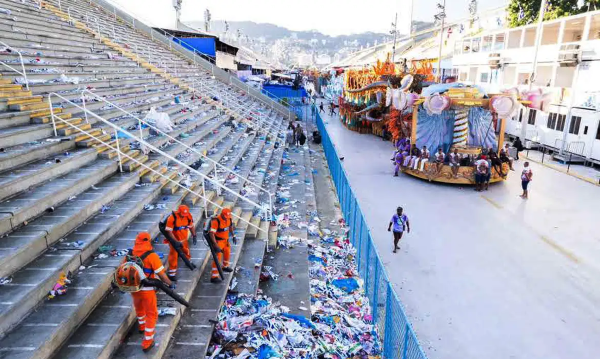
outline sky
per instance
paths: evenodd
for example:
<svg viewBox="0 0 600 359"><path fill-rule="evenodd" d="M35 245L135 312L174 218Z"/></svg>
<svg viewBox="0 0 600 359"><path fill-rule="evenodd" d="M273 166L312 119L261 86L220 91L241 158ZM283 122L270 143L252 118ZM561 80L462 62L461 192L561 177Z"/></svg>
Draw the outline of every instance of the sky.
<svg viewBox="0 0 600 359"><path fill-rule="evenodd" d="M210 10L213 20L248 21L263 23L272 23L295 31L315 29L330 36L345 35L370 31L383 33L390 32L395 12L398 12L399 30L406 34L410 17L411 0L303 0L299 1L281 0L183 0L181 21L203 21L206 7ZM109 0L153 26L175 27L175 12L172 6L172 0ZM435 4L444 0L414 0L414 20L433 21L433 16L437 11ZM446 0L447 19L451 21L467 17L469 0ZM478 0L479 11L497 8L508 0Z"/></svg>

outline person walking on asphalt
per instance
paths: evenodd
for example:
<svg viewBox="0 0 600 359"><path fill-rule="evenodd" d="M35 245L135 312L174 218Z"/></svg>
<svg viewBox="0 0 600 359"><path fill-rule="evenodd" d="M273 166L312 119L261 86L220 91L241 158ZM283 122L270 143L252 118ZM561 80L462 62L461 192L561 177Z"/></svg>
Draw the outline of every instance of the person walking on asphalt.
<svg viewBox="0 0 600 359"><path fill-rule="evenodd" d="M523 193L519 196L524 199L528 199L528 186L529 184L532 180L533 173L530 167L529 166L529 162L525 162L524 164L524 168L522 171L521 177Z"/></svg>
<svg viewBox="0 0 600 359"><path fill-rule="evenodd" d="M325 112L324 109L324 104L321 102L319 106L319 113L323 113Z"/></svg>
<svg viewBox="0 0 600 359"><path fill-rule="evenodd" d="M405 228L409 234L410 232L410 226L408 218L403 212L403 207L398 207L396 213L392 217L388 227L388 232L392 231L393 226L393 230L394 248L393 253L396 253L399 248L398 245L402 237Z"/></svg>

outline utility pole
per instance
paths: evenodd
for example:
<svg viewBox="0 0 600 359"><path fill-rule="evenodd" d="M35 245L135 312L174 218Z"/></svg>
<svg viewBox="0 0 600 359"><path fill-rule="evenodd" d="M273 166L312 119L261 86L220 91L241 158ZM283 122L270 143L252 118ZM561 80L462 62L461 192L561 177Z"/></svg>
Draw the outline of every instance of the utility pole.
<svg viewBox="0 0 600 359"><path fill-rule="evenodd" d="M392 24L392 29L390 33L393 34L393 40L392 59L392 63L395 63L395 51L396 47L397 29L397 11L395 15L395 20Z"/></svg>
<svg viewBox="0 0 600 359"><path fill-rule="evenodd" d="M543 21L546 9L547 4L547 0L541 0L539 15L536 33L536 39L534 51L534 55L532 65L532 71L530 76L528 89L531 91L536 77L536 72L538 60L538 54L542 39ZM528 124L527 120L529 117L529 113L532 109L528 109L527 114L527 119L522 119L521 126L521 142L525 145L527 129Z"/></svg>
<svg viewBox="0 0 600 359"><path fill-rule="evenodd" d="M441 20L440 35L439 54L438 59L437 70L437 74L438 82L442 82L441 64L442 60L443 36L444 38L444 24L446 15L445 8L446 0L443 0L443 3L441 4L438 3L437 6L440 11L435 17L436 20Z"/></svg>
<svg viewBox="0 0 600 359"><path fill-rule="evenodd" d="M176 12L176 23L175 28L178 29L179 27L181 13L182 3L183 0L173 0L173 6Z"/></svg>

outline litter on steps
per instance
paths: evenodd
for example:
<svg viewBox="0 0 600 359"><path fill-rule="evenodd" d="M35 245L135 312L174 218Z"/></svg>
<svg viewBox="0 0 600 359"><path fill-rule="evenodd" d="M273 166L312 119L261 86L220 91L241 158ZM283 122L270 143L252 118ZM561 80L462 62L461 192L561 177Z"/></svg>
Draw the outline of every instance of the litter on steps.
<svg viewBox="0 0 600 359"><path fill-rule="evenodd" d="M319 229L319 223L323 224L316 211L303 213L298 206L303 200L294 200L290 190L293 185L305 185L305 181L294 179L298 167L289 160L282 168L281 178L286 178L287 185L279 185L276 198L280 212L275 218L279 230L306 230L314 239L301 239L291 233L280 234L278 238L279 248L285 250L308 243L308 255L306 259L309 263L310 304L301 302L298 310L310 310L310 318L292 313L281 303L274 303L269 296L240 294L231 290L222 306L208 351L208 358L288 358L375 359L382 358L382 346L377 329L373 322L372 312L355 261L356 250L350 243L347 235L348 231L343 220L330 222L327 228ZM271 266L263 266L260 275L261 282L278 280ZM294 279L296 275L280 267L283 276Z"/></svg>

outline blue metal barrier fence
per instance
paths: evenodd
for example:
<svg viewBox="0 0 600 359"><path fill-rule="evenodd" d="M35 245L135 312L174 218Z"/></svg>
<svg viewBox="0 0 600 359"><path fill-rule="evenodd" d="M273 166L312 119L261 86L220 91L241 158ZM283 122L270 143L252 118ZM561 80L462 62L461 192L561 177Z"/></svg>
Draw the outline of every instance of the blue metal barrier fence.
<svg viewBox="0 0 600 359"><path fill-rule="evenodd" d="M357 250L356 258L360 274L364 280L364 288L373 310L373 320L378 329L383 345L383 358L422 359L427 358L423 351L409 322L399 298L393 289L373 241L371 234L342 164L322 120L317 111L312 111L316 116L317 128L321 134L324 151L337 193L345 220L350 230L350 240Z"/></svg>

